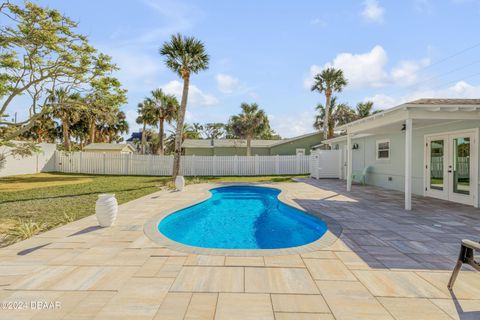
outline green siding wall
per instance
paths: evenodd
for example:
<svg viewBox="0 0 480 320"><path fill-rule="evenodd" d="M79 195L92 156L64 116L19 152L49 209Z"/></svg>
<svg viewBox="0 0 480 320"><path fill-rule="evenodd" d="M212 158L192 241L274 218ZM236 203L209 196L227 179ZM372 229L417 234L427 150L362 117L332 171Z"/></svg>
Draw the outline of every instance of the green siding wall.
<svg viewBox="0 0 480 320"><path fill-rule="evenodd" d="M321 143L321 133L314 135L305 137L301 139L298 139L294 141L282 144L277 146L273 146L270 151L270 155L296 155L296 148L301 148L305 149L306 155L310 155L310 148Z"/></svg>

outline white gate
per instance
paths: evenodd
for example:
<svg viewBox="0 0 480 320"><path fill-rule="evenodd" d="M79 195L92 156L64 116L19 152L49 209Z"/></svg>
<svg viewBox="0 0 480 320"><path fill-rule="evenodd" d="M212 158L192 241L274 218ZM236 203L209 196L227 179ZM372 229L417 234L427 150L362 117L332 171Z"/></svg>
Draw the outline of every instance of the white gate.
<svg viewBox="0 0 480 320"><path fill-rule="evenodd" d="M311 173L311 177L318 179L323 178L341 178L342 175L341 170L342 170L341 151L339 150L317 150L312 152L310 165L311 165L310 171Z"/></svg>

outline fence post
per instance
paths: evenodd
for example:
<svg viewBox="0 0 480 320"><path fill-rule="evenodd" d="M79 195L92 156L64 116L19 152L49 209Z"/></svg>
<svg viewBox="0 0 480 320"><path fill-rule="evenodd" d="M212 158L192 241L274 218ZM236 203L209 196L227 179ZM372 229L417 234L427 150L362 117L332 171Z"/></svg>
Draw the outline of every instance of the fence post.
<svg viewBox="0 0 480 320"><path fill-rule="evenodd" d="M82 161L83 161L82 157L82 153L83 152L79 151L79 155L78 168L78 172L81 173L82 173Z"/></svg>
<svg viewBox="0 0 480 320"><path fill-rule="evenodd" d="M295 168L296 174L299 174L300 172L300 156L298 153L296 156Z"/></svg>
<svg viewBox="0 0 480 320"><path fill-rule="evenodd" d="M150 154L149 156L148 154L148 175L153 175L153 165L152 156L154 156Z"/></svg>
<svg viewBox="0 0 480 320"><path fill-rule="evenodd" d="M258 167L259 163L258 162L258 155L255 155L254 158L254 175L258 175L259 168Z"/></svg>
<svg viewBox="0 0 480 320"><path fill-rule="evenodd" d="M58 152L59 151L55 150L54 155L54 171L56 172L60 171L58 169Z"/></svg>
<svg viewBox="0 0 480 320"><path fill-rule="evenodd" d="M105 176L106 172L106 154L104 151L103 156L103 173Z"/></svg>
<svg viewBox="0 0 480 320"><path fill-rule="evenodd" d="M214 155L213 158L213 163L212 161L213 169L213 175L216 176L217 172L216 161L217 163L216 155Z"/></svg>
<svg viewBox="0 0 480 320"><path fill-rule="evenodd" d="M238 157L236 154L234 157L234 173L237 177L239 174L239 168Z"/></svg>
<svg viewBox="0 0 480 320"><path fill-rule="evenodd" d="M275 174L278 175L280 174L280 158L278 154L275 157Z"/></svg>
<svg viewBox="0 0 480 320"><path fill-rule="evenodd" d="M195 155L192 155L191 158L191 168L190 172L191 176L195 176Z"/></svg>

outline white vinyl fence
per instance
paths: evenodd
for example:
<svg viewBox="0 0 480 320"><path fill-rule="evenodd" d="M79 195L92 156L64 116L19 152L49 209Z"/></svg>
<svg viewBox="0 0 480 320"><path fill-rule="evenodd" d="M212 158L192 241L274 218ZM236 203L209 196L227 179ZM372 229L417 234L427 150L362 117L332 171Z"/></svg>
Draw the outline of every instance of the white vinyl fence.
<svg viewBox="0 0 480 320"><path fill-rule="evenodd" d="M340 178L342 175L342 167L341 150L318 150L313 152L311 156L310 171L310 175L314 178L318 179L323 178Z"/></svg>
<svg viewBox="0 0 480 320"><path fill-rule="evenodd" d="M181 165L181 174L185 176L243 176L266 175L310 174L310 162L311 156L298 155L286 156L182 156ZM173 156L98 153L88 152L65 152L57 151L54 156L55 164L55 171L69 173L105 174L114 175L144 175L167 176L172 174Z"/></svg>
<svg viewBox="0 0 480 320"><path fill-rule="evenodd" d="M9 154L11 148L4 146L0 146L0 155L6 156L4 163L0 167L0 177L27 174L32 174L42 172L54 171L54 164L52 160L56 149L56 144L45 143L41 143L37 145L40 149L40 151L29 156L21 157L15 157ZM18 141L13 141L13 143L20 144L23 142Z"/></svg>

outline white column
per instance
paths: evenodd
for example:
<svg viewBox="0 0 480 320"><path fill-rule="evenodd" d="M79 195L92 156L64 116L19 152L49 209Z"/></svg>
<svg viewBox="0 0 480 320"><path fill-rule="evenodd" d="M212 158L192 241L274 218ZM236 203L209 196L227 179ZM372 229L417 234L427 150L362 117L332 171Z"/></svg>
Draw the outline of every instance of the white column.
<svg viewBox="0 0 480 320"><path fill-rule="evenodd" d="M353 169L352 168L353 164L352 143L352 134L347 131L347 191L351 191L352 179L352 173Z"/></svg>
<svg viewBox="0 0 480 320"><path fill-rule="evenodd" d="M408 118L405 122L406 127L405 142L405 210L411 210L412 206L411 200L412 188L412 128L412 119Z"/></svg>

